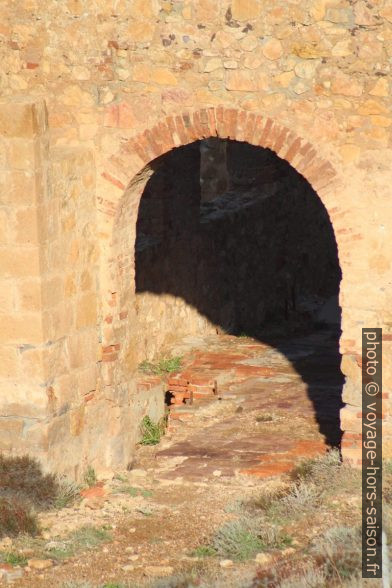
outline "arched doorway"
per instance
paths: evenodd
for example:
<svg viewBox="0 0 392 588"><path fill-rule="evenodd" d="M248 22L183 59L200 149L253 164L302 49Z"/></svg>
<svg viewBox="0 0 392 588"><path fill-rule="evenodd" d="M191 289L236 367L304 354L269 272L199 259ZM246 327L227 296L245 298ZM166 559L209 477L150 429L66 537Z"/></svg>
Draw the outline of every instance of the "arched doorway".
<svg viewBox="0 0 392 588"><path fill-rule="evenodd" d="M211 342L211 335L224 333L241 337L250 337L279 351L285 355L306 384L317 421L328 445L340 446L340 414L343 377L340 371L340 356L338 346L340 331L339 287L341 276L334 233L324 205L307 181L289 164L270 150L237 141L216 139L223 144L226 157L226 181L219 181L202 165L203 143L199 141L177 148L152 162L153 172L146 184L139 206L135 252L134 330L138 333L138 347L144 359L152 360L158 356L170 356L180 341L192 335L199 337L199 347ZM206 190L209 181L213 190ZM266 361L260 354L259 362Z"/></svg>
<svg viewBox="0 0 392 588"><path fill-rule="evenodd" d="M140 200L149 178L154 174L157 158L173 149L210 137L234 140L270 150L287 162L307 180L324 204L328 216L334 224L335 235L343 234L347 229L338 213L337 203L341 182L335 170L328 160L320 156L320 151L288 129L269 119L246 112L219 107L205 109L189 114L168 117L154 127L122 145L118 153L107 162L103 173L104 183L100 200L104 231L112 233L112 247L102 274L109 296L103 300L103 314L105 322L102 332L103 351L109 353L104 359L108 385L125 382L127 386L132 382L133 374L145 351L136 328L135 301L136 290L134 249Z"/></svg>

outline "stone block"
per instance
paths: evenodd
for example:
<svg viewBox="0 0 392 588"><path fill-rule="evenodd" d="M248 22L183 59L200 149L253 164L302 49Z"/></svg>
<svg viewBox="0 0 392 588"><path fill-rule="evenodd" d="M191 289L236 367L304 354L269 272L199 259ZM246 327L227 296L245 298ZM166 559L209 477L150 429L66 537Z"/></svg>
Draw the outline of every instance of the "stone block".
<svg viewBox="0 0 392 588"><path fill-rule="evenodd" d="M46 115L45 104L41 101L36 102L22 101L14 98L10 99L4 98L0 101L0 135L10 138L17 138L30 139L44 133L46 129Z"/></svg>

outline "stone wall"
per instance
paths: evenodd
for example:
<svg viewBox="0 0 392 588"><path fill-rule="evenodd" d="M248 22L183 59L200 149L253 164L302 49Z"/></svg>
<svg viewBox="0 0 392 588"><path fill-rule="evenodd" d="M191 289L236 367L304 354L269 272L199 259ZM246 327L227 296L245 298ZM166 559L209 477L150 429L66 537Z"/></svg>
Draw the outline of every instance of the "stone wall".
<svg viewBox="0 0 392 588"><path fill-rule="evenodd" d="M177 146L218 135L270 148L304 175L322 200L334 227L343 277L341 287L343 372L348 377L343 396L348 405L342 412L343 454L357 460L360 428L360 377L361 327L383 326L385 338L384 382L385 390L385 455L392 452L392 435L388 387L391 381L391 267L390 244L392 225L389 187L392 183L390 58L392 54L392 12L388 1L296 0L208 0L192 1L140 0L128 1L84 0L55 1L19 0L3 4L0 29L1 159L1 312L1 415L6 428L1 441L4 448L18 448L44 414L50 423L54 397L56 408L68 394L77 402L93 384L112 400L121 389L129 400L135 389L132 372L139 349L126 302L135 290L134 248L139 201L157 158ZM50 219L40 217L37 207L48 210L51 174L66 173L73 166L76 185L81 186L91 171L97 183L86 186L86 206L74 207L65 195L59 223L75 223L75 239L83 241L81 256L70 271L73 229L56 229L50 235L70 254L60 263L48 254L52 237L44 237ZM79 389L65 394L66 376L62 362L43 360L29 345L58 350L57 335L73 341L81 338L91 353L68 375ZM82 437L86 460L95 455L93 437L81 425L77 438ZM67 274L75 272L77 292L68 300L65 291ZM49 284L60 285L59 304L50 299ZM18 416L12 406L15 398L30 410ZM127 440L121 461L134 451ZM72 163L58 163L60 149ZM88 251L94 234L94 258L92 263ZM42 452L38 445L30 441L32 451ZM77 314L87 317L77 326ZM61 468L57 456L50 461ZM33 358L28 369L21 364ZM73 308L71 329L68 311ZM114 459L109 451L105 463ZM43 121L46 106L48 125ZM59 435L57 445L65 446Z"/></svg>

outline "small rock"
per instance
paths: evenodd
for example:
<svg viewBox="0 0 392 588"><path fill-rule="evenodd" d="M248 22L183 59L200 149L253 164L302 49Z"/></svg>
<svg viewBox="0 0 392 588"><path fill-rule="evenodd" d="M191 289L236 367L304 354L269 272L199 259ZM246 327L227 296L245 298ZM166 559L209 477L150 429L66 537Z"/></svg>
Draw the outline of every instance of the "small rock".
<svg viewBox="0 0 392 588"><path fill-rule="evenodd" d="M220 567L225 569L233 566L233 561L229 559L224 559L226 560L222 560L218 563L220 563Z"/></svg>
<svg viewBox="0 0 392 588"><path fill-rule="evenodd" d="M9 537L4 537L0 542L0 549L7 548L11 547L13 542L11 538Z"/></svg>
<svg viewBox="0 0 392 588"><path fill-rule="evenodd" d="M31 559L29 560L28 561L28 566L33 569L40 570L46 569L53 566L53 561L49 559Z"/></svg>
<svg viewBox="0 0 392 588"><path fill-rule="evenodd" d="M144 568L144 572L146 575L155 577L171 575L174 571L173 567L169 566L147 566Z"/></svg>
<svg viewBox="0 0 392 588"><path fill-rule="evenodd" d="M128 556L128 559L132 561L137 561L139 559L139 555L135 554L133 555Z"/></svg>
<svg viewBox="0 0 392 588"><path fill-rule="evenodd" d="M132 554L135 550L134 551L134 547L131 546L127 546L125 549L126 552L131 552Z"/></svg>
<svg viewBox="0 0 392 588"><path fill-rule="evenodd" d="M84 506L91 509L92 510L99 510L104 507L105 503L105 501L103 497L99 498L99 497L95 498L90 498L84 502Z"/></svg>
<svg viewBox="0 0 392 588"><path fill-rule="evenodd" d="M289 548L285 548L282 552L282 555L286 555L285 556L293 554L296 550L292 547L287 547Z"/></svg>
<svg viewBox="0 0 392 588"><path fill-rule="evenodd" d="M272 558L271 554L261 552L256 555L255 560L258 564L264 565L269 564Z"/></svg>
<svg viewBox="0 0 392 588"><path fill-rule="evenodd" d="M24 548L20 550L20 552L21 554L27 557L34 555L34 549L30 548Z"/></svg>
<svg viewBox="0 0 392 588"><path fill-rule="evenodd" d="M24 572L22 568L14 568L11 566L8 567L7 564L1 564L0 567L0 581L3 580L8 583L12 583L13 581L18 579L22 577L24 574Z"/></svg>
<svg viewBox="0 0 392 588"><path fill-rule="evenodd" d="M122 566L122 568L121 569L126 572L130 572L134 570L134 566L130 564L129 564Z"/></svg>
<svg viewBox="0 0 392 588"><path fill-rule="evenodd" d="M130 533L134 533L136 532L136 528L132 527L134 528L129 528L128 531Z"/></svg>
<svg viewBox="0 0 392 588"><path fill-rule="evenodd" d="M142 469L132 469L131 472L132 476L135 477L143 477L147 476L147 471Z"/></svg>
<svg viewBox="0 0 392 588"><path fill-rule="evenodd" d="M283 54L283 48L281 43L278 39L272 38L265 43L262 50L265 57L270 60L276 60L280 58Z"/></svg>
<svg viewBox="0 0 392 588"><path fill-rule="evenodd" d="M217 470L213 471L213 476L218 477L219 477L223 474L222 473L220 470Z"/></svg>

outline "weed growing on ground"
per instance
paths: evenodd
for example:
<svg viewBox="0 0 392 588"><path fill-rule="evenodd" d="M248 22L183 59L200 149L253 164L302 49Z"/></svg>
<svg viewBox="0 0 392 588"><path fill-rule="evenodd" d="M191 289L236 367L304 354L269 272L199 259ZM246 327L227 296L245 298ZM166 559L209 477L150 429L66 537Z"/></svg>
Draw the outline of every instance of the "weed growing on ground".
<svg viewBox="0 0 392 588"><path fill-rule="evenodd" d="M64 508L73 504L80 498L80 494L81 486L63 476L62 477L58 476L58 489L56 497L54 503L55 508L60 509Z"/></svg>
<svg viewBox="0 0 392 588"><path fill-rule="evenodd" d="M95 486L98 480L96 474L96 473L93 467L89 465L86 469L84 475L84 480L85 484L89 487L91 487Z"/></svg>
<svg viewBox="0 0 392 588"><path fill-rule="evenodd" d="M275 503L271 504L267 511L268 515L273 517L274 515L281 516L288 519L295 519L300 516L309 514L319 506L321 495L319 490L315 485L301 481L298 485L294 485L289 493L281 498Z"/></svg>
<svg viewBox="0 0 392 588"><path fill-rule="evenodd" d="M292 538L281 532L276 526L266 523L264 520L247 516L243 516L238 519L224 524L214 535L209 547L215 551L215 555L239 561L250 559L255 556L255 554L268 548L275 548L279 549L291 544Z"/></svg>
<svg viewBox="0 0 392 588"><path fill-rule="evenodd" d="M45 556L60 561L71 557L77 553L91 549L103 543L109 542L112 538L107 529L103 527L97 528L90 525L86 525L70 533L69 536L60 542L54 544L45 551Z"/></svg>
<svg viewBox="0 0 392 588"><path fill-rule="evenodd" d="M307 567L309 568L305 568L303 572L295 575L288 579L283 580L279 585L279 588L325 588L327 585L327 577L325 572L323 568L319 568L311 566Z"/></svg>
<svg viewBox="0 0 392 588"><path fill-rule="evenodd" d="M265 545L258 535L256 527L248 518L242 518L237 520L229 522L222 526L215 534L211 543L212 548L215 549L217 555L221 557L242 561L253 558L257 553L264 549Z"/></svg>
<svg viewBox="0 0 392 588"><path fill-rule="evenodd" d="M161 419L155 424L147 414L143 419L140 426L141 436L141 440L138 442L142 445L155 445L159 443L165 431L166 421L165 417Z"/></svg>
<svg viewBox="0 0 392 588"><path fill-rule="evenodd" d="M264 413L266 414L257 415L255 420L259 423L267 422L271 422L275 420L275 416L274 415L269 413Z"/></svg>
<svg viewBox="0 0 392 588"><path fill-rule="evenodd" d="M209 545L201 545L197 547L190 553L191 557L212 557L217 555L217 552L215 548Z"/></svg>
<svg viewBox="0 0 392 588"><path fill-rule="evenodd" d="M334 527L327 531L324 535L317 538L312 545L311 550L317 561L323 565L329 582L347 580L357 572L361 565L361 532L360 528L342 527Z"/></svg>
<svg viewBox="0 0 392 588"><path fill-rule="evenodd" d="M176 372L180 370L182 361L182 356L176 356L174 357L164 358L160 359L157 363L150 362L146 360L139 364L139 370L146 374L153 375L164 375Z"/></svg>
<svg viewBox="0 0 392 588"><path fill-rule="evenodd" d="M13 566L26 566L27 564L27 558L23 555L19 553L15 552L5 552L0 553L0 561L3 563L9 564Z"/></svg>

